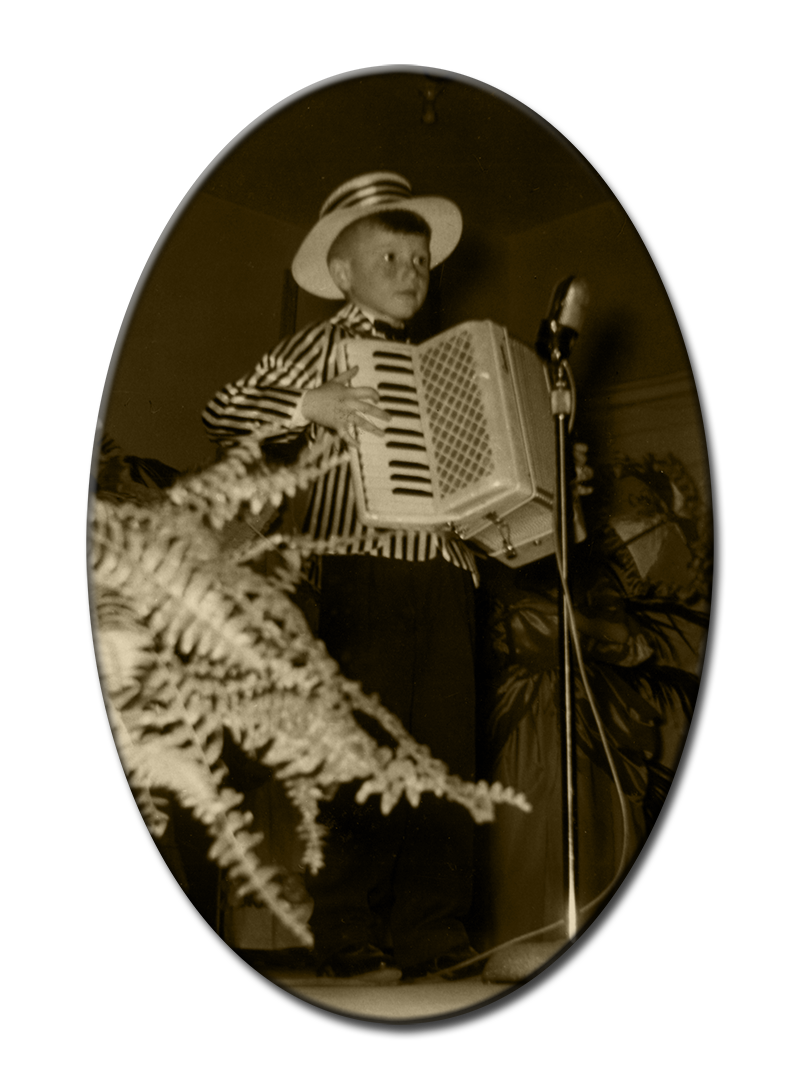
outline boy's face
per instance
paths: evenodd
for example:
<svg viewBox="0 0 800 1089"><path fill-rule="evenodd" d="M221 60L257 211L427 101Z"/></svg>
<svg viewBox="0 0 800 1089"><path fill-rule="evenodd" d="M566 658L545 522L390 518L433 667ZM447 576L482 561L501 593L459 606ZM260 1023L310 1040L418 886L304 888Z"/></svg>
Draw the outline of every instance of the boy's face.
<svg viewBox="0 0 800 1089"><path fill-rule="evenodd" d="M381 225L364 223L354 229L342 254L330 260L330 271L335 283L350 301L361 304L381 319L395 325L409 320L422 306L428 292L430 259L429 246L424 235L394 233Z"/></svg>

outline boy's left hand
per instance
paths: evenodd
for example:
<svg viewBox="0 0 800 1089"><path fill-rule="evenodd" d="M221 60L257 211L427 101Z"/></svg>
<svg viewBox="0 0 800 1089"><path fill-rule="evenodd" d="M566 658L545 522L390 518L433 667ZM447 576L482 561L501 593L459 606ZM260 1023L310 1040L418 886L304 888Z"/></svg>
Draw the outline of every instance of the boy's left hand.
<svg viewBox="0 0 800 1089"><path fill-rule="evenodd" d="M353 387L348 384L358 372L358 367L353 367L318 387L305 392L300 408L307 419L324 426L337 434L352 446L356 444L358 427L380 436L385 432L385 424L391 421L391 415L380 408L377 403L379 398L377 391L369 387Z"/></svg>

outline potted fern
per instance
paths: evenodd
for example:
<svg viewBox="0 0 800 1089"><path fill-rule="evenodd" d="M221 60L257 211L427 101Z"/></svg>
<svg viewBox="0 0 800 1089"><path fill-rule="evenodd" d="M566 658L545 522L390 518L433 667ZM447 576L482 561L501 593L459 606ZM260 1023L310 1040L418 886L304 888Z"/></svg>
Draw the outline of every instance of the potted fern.
<svg viewBox="0 0 800 1089"><path fill-rule="evenodd" d="M319 545L300 536L258 530L267 516L341 457L325 442L304 452L293 466L267 466L256 434L211 467L178 479L168 488L99 489L91 502L90 579L97 655L110 721L125 770L148 829L158 839L167 830L169 795L202 822L211 836L210 855L242 894L266 906L305 946L314 943L303 914L285 895L281 867L262 863L254 849L261 835L250 831L251 815L242 808L242 795L229 785L222 755L224 741L273 770L296 810L305 867L316 873L324 863L324 828L317 823L318 803L347 782L360 781L359 801L378 793L385 814L404 796L415 806L426 790L465 807L478 823L491 820L498 802L529 809L524 797L498 784L464 782L407 733L396 718L341 673L291 597L301 577L302 563ZM358 724L356 712L378 726L387 742L382 745ZM266 574L255 570L252 564L266 555L272 558Z"/></svg>

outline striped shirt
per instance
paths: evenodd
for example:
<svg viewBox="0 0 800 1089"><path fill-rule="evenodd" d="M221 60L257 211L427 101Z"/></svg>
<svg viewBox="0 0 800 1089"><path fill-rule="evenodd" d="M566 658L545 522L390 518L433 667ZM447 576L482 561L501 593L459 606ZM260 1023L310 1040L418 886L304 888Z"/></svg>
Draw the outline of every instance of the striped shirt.
<svg viewBox="0 0 800 1089"><path fill-rule="evenodd" d="M284 339L246 376L219 391L203 412L203 421L211 437L222 446L231 445L251 432L273 426L275 443L288 442L309 425L301 417L299 407L303 393L336 377L346 365L336 346L346 338L386 338L375 326L372 318L351 302L329 320L306 328ZM439 554L458 567L470 572L477 583L477 570L474 555L461 541L423 530L374 530L364 525L358 517L349 463L334 467L311 487L302 530L316 541L331 541L331 551L364 554L414 561L428 560Z"/></svg>

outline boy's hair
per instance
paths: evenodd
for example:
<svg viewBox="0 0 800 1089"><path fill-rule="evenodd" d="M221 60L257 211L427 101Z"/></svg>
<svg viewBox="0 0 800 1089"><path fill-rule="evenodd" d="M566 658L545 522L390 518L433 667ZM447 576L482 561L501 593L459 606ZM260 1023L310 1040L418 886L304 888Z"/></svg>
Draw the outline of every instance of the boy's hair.
<svg viewBox="0 0 800 1089"><path fill-rule="evenodd" d="M381 227L396 234L417 235L424 236L429 243L431 238L431 228L427 221L416 213L407 209L393 209L389 208L357 219L341 231L332 244L326 257L329 264L332 259L344 257L349 241L362 226Z"/></svg>

